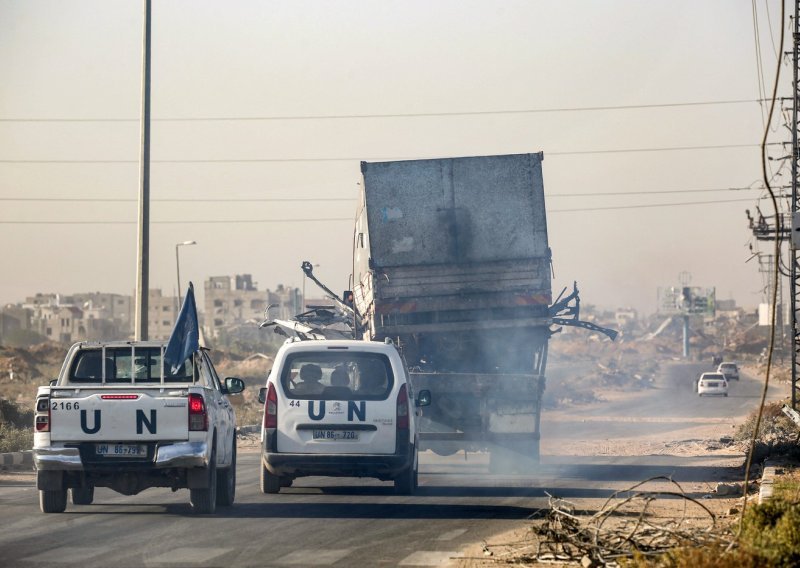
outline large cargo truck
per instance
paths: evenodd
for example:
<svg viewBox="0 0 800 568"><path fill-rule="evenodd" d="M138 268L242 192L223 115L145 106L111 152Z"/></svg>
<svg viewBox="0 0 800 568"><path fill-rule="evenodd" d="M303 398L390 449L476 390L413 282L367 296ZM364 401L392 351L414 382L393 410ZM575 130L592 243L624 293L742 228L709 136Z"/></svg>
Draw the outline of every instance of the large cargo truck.
<svg viewBox="0 0 800 568"><path fill-rule="evenodd" d="M419 445L445 455L461 450L490 450L492 466L502 467L522 456L536 460L539 454L541 400L544 389L548 341L555 315L566 312L563 301L554 313L551 286L551 252L548 241L542 171L542 153L386 162L362 162L363 194L354 232L353 300L360 337L372 340L392 339L402 350L416 389L430 389L433 403L422 412Z"/></svg>

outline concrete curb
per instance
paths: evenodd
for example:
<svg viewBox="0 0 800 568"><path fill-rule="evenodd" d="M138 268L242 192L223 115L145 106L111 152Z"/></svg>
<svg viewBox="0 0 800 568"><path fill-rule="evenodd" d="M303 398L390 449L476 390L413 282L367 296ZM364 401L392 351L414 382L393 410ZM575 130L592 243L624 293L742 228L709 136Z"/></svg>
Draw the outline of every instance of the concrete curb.
<svg viewBox="0 0 800 568"><path fill-rule="evenodd" d="M0 454L0 466L2 469L15 468L33 468L33 460L32 451L28 450L27 451L4 453Z"/></svg>
<svg viewBox="0 0 800 568"><path fill-rule="evenodd" d="M766 460L763 468L761 482L760 486L758 503L761 504L772 498L774 489L774 483L776 475L782 472L782 466L770 460Z"/></svg>

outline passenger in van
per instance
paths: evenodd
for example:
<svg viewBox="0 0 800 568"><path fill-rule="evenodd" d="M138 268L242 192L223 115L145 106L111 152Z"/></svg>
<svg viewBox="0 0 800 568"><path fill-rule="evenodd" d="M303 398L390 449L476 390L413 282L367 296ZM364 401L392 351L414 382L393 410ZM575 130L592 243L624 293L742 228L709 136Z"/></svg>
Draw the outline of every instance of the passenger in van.
<svg viewBox="0 0 800 568"><path fill-rule="evenodd" d="M299 377L301 381L294 389L294 393L299 395L320 394L325 386L321 384L322 374L322 370L320 366L312 363L309 363L302 366L300 370Z"/></svg>
<svg viewBox="0 0 800 568"><path fill-rule="evenodd" d="M334 370L331 375L331 386L348 387L350 383L350 379L345 367L339 364Z"/></svg>

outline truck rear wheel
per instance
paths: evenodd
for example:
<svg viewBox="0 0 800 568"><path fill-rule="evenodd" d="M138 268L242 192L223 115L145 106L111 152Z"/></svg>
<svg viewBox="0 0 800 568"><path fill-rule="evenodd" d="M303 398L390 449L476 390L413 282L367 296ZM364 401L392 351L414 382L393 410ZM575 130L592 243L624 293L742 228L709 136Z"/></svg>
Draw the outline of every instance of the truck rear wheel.
<svg viewBox="0 0 800 568"><path fill-rule="evenodd" d="M190 503L195 513L200 514L212 514L216 511L217 493L217 481L216 454L214 450L211 456L207 470L208 478L208 487L200 489L190 489Z"/></svg>
<svg viewBox="0 0 800 568"><path fill-rule="evenodd" d="M60 490L39 490L39 496L40 510L44 513L61 513L66 510L67 502L67 489L62 489Z"/></svg>
<svg viewBox="0 0 800 568"><path fill-rule="evenodd" d="M412 465L406 470L402 472L399 476L394 479L394 484L395 492L400 495L413 495L416 491L418 484L418 471L416 466Z"/></svg>
<svg viewBox="0 0 800 568"><path fill-rule="evenodd" d="M218 472L217 481L217 506L231 506L235 500L236 478L236 445L234 440L232 459L230 467Z"/></svg>
<svg viewBox="0 0 800 568"><path fill-rule="evenodd" d="M92 504L94 495L94 486L89 485L71 489L72 501L73 505L88 505Z"/></svg>
<svg viewBox="0 0 800 568"><path fill-rule="evenodd" d="M282 483L282 478L269 472L265 465L261 463L260 482L261 491L266 494L272 494L279 493Z"/></svg>

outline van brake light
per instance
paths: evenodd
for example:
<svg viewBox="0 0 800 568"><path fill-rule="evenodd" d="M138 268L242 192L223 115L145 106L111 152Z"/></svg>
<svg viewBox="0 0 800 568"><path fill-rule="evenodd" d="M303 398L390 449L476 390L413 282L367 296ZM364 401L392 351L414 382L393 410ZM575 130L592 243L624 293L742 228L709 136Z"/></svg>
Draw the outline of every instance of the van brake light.
<svg viewBox="0 0 800 568"><path fill-rule="evenodd" d="M277 394L273 384L269 384L264 410L264 417L263 424L264 428L277 428L277 417L278 413L277 398Z"/></svg>
<svg viewBox="0 0 800 568"><path fill-rule="evenodd" d="M404 430L409 429L409 406L407 390L407 385L403 384L401 387L397 397L397 429Z"/></svg>

